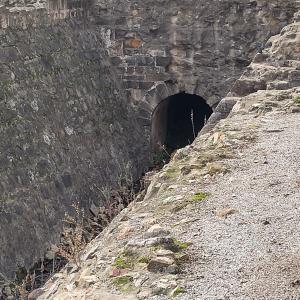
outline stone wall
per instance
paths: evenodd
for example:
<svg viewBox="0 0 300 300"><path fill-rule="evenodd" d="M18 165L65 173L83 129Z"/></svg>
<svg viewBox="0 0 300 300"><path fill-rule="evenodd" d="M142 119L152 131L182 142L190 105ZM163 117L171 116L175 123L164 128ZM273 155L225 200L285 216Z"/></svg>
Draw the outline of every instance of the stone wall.
<svg viewBox="0 0 300 300"><path fill-rule="evenodd" d="M57 241L64 214L76 200L87 206L99 200L101 188L106 185L113 186L129 162L133 167L132 173L136 178L147 165L150 151L151 119L153 110L164 99L181 91L203 96L213 108L226 95L234 81L239 77L254 55L269 36L277 33L292 18L295 9L293 1L254 1L160 0L138 1L98 0L95 7L90 1L50 0L23 7L19 5L1 8L0 15L0 182L0 271L11 276L17 266L28 266L42 255L49 243Z"/></svg>
<svg viewBox="0 0 300 300"><path fill-rule="evenodd" d="M105 186L114 187L119 177L126 172L129 163L134 167L131 171L136 178L147 164L149 149L129 101L117 81L101 40L100 33L87 25L72 22L36 28L20 29L9 29L0 32L0 193L0 272L12 276L17 266L29 266L41 257L48 244L57 241L65 213L73 203L78 201L85 206L101 203L101 189Z"/></svg>
<svg viewBox="0 0 300 300"><path fill-rule="evenodd" d="M283 26L290 22L295 11L296 2L283 0L278 1L260 0L256 1L212 0L182 0L178 1L170 0L129 1L109 0L97 0L94 12L94 21L100 28L113 63L118 69L119 75L129 95L135 100L137 105L142 105L141 110L150 121L154 108L165 98L181 91L202 96L214 108L228 92L233 83L242 73L253 57L260 49L270 36L278 33Z"/></svg>
<svg viewBox="0 0 300 300"><path fill-rule="evenodd" d="M55 24L61 20L68 19L89 19L90 9L92 5L92 0L49 0L45 2L34 1L31 5L25 5L23 1L18 1L14 2L9 6L4 5L0 7L0 29L11 28L21 28L25 29L28 28Z"/></svg>

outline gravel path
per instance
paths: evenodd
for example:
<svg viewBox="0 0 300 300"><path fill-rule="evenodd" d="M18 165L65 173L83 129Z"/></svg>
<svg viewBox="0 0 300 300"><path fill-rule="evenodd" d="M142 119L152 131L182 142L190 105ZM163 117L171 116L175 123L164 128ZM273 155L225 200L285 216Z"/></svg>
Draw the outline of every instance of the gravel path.
<svg viewBox="0 0 300 300"><path fill-rule="evenodd" d="M285 300L300 300L300 145L300 114L284 114L262 119L257 141L241 153L241 158L227 161L231 168L231 172L219 178L205 188L212 196L196 210L186 210L182 218L199 218L199 221L187 225L180 234L183 239L189 237L194 241L189 250L193 261L187 264L184 272L187 280L186 292L177 298L181 300L248 300L252 299ZM225 209L233 213L224 218L216 216L216 211L221 211Z"/></svg>
<svg viewBox="0 0 300 300"><path fill-rule="evenodd" d="M219 130L227 130L228 139L224 142L231 142L238 158L221 160L223 164L229 167L230 172L223 175L217 173L212 176L198 176L196 180L188 180L194 178L193 173L167 181L164 170L155 177L166 183L160 185L160 190L148 199L134 204L129 212L125 210L114 220L101 237L93 241L85 253L80 269L66 268L46 285L46 293L37 299L69 299L141 299L162 300L173 299L168 291L169 296L152 296L154 291L168 290L172 286L171 291L175 288L184 287L185 292L177 296L177 300L300 300L300 156L300 113L286 113L280 109L263 115L237 114L222 124ZM171 236L181 241L192 243L185 251L190 259L182 265L180 274L159 273L146 271L145 266L136 265L132 273L133 283L135 279L149 283L142 291L146 293L145 297L116 289L107 278L115 269L112 264L121 252L124 258L124 245L128 245L124 239L130 239L131 245L148 242L165 233L165 228L169 228ZM184 203L184 196L189 197L200 191L208 192L210 196L203 201L192 203L175 212L171 209ZM186 166L194 165L194 158L209 152L201 152L197 147L202 144L200 138L191 149ZM147 247L136 246L135 250L141 258ZM256 139L249 142L246 138L250 127ZM150 236L152 224L159 233L154 237ZM179 168L179 162L175 159L169 168ZM201 173L203 167L196 171Z"/></svg>

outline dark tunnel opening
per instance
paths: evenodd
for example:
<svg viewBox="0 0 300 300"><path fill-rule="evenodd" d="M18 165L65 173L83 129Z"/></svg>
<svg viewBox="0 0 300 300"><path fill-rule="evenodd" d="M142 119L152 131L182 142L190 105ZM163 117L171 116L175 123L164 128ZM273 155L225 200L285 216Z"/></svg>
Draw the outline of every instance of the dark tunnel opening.
<svg viewBox="0 0 300 300"><path fill-rule="evenodd" d="M170 153L175 150L186 146L192 143L201 129L202 129L206 121L213 112L211 108L202 97L195 95L184 93L180 93L169 97L162 101L157 107L152 116L152 144L155 151L157 151L163 147Z"/></svg>

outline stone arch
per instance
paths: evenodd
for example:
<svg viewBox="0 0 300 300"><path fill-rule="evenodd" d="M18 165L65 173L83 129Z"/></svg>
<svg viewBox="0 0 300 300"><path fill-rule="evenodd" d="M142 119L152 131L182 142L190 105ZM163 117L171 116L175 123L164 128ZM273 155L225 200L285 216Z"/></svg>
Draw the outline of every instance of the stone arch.
<svg viewBox="0 0 300 300"><path fill-rule="evenodd" d="M147 103L148 103L151 108L151 114L152 114L156 107L165 99L184 90L179 88L179 84L175 81L170 81L172 80L165 82L159 82L155 83L151 89L147 91L147 92L143 100Z"/></svg>
<svg viewBox="0 0 300 300"><path fill-rule="evenodd" d="M172 82L158 82L153 85L145 94L138 106L138 117L140 121L146 130L149 131L149 137L151 133L151 121L153 113L158 105L166 98L175 94L179 92L179 88L176 81Z"/></svg>
<svg viewBox="0 0 300 300"><path fill-rule="evenodd" d="M196 136L204 124L204 119L209 117L213 111L204 98L194 93L195 89L187 90L181 89L177 82L164 82L155 84L146 94L140 107L141 111L140 115L146 122L149 127L149 132L151 139L151 145L152 151L158 151L161 147L163 141L166 141L166 136L170 127L170 119L174 120L177 114L181 112L177 109L182 109L183 113L187 114L188 107L185 106L190 105L190 109L193 107L192 113L198 113L197 117L202 118L199 124L199 119L195 120L195 128L193 128L194 134ZM189 144L182 141L178 141L178 147L175 145L169 145L173 150ZM184 123L184 117L181 118L182 125ZM195 138L190 139L187 138L191 143ZM179 98L184 98L182 103ZM172 110L171 105L176 107Z"/></svg>
<svg viewBox="0 0 300 300"><path fill-rule="evenodd" d="M144 98L143 96L142 102L148 103L147 104L151 110L151 114L159 104L167 98L178 93L183 92L190 94L197 95L205 99L208 105L214 109L216 107L216 103L220 102L221 98L217 100L211 98L209 94L209 88L203 89L197 81L191 83L187 86L181 82L178 82L177 79L173 79L163 82L157 82L146 92Z"/></svg>

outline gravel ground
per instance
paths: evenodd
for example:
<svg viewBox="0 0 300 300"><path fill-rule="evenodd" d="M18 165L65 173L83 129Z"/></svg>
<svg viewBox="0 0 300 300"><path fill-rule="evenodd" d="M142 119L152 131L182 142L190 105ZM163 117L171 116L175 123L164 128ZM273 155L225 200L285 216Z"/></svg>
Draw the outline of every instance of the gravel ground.
<svg viewBox="0 0 300 300"><path fill-rule="evenodd" d="M181 217L191 219L198 217L198 221L189 224L178 233L183 240L189 237L194 243L188 248L192 261L185 266L184 275L187 280L186 292L176 299L181 300L263 300L300 300L300 145L300 114L280 114L262 118L257 141L241 152L241 158L227 161L232 171L204 187L212 196L195 210L185 210ZM225 218L216 215L216 211L221 211L230 208L232 213ZM165 299L160 296L153 299Z"/></svg>
<svg viewBox="0 0 300 300"><path fill-rule="evenodd" d="M124 210L111 224L99 239L95 239L86 252L80 269L76 271L66 268L55 279L48 283L45 293L37 299L108 299L137 299L166 300L172 298L165 296L148 296L164 285L174 291L174 287L184 287L185 292L177 296L177 300L300 300L300 163L300 113L287 113L279 109L265 115L245 114L239 113L226 122L218 129L217 134L223 130L227 135L226 143L230 143L237 158L220 161L230 170L224 176L218 172L211 176L201 176L202 169L197 169L196 181L193 172L170 181L162 176L168 172L163 170L156 179L164 182L154 196L132 206L130 211ZM148 272L142 267L136 266L134 273L137 279L146 278L148 286L142 291L151 293L144 296L117 291L107 278L112 269L112 263L119 254L124 252L123 246L129 238L131 243L149 241L144 231L152 228L150 224L158 225L161 230L168 229L171 235L180 241L193 242L186 250L189 260L181 266L181 271L178 275ZM202 142L199 138L192 148L184 149L188 159L185 167L193 166L200 152L204 156L211 152L201 152L198 148ZM199 191L208 192L209 196L205 200L188 204L176 212L171 209ZM170 168L180 168L179 163L175 158Z"/></svg>

